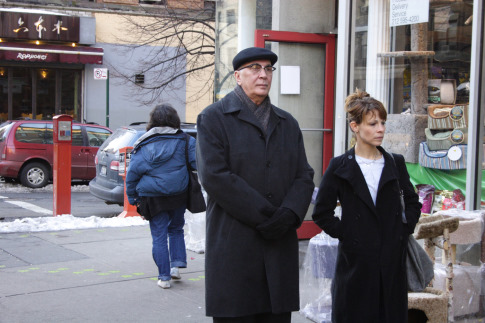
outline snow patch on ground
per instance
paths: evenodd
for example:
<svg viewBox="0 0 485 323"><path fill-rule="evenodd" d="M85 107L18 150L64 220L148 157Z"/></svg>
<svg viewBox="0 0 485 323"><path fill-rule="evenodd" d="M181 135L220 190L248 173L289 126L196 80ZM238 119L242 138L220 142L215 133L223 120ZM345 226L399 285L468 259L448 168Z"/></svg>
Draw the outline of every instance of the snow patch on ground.
<svg viewBox="0 0 485 323"><path fill-rule="evenodd" d="M19 219L9 222L0 222L0 233L25 232L58 231L65 230L103 228L110 227L122 227L144 225L148 225L149 222L140 217L133 217L121 218L115 217L111 218L107 218L92 216L85 218L75 217L69 213L55 217L30 217ZM34 189L30 188L14 183L0 183L0 194L4 192L19 193L42 192L53 192L53 185L50 184L42 188ZM89 185L74 185L70 187L72 192L89 192Z"/></svg>
<svg viewBox="0 0 485 323"><path fill-rule="evenodd" d="M55 217L47 217L27 218L17 219L12 222L0 222L0 233L23 232L57 231L79 229L87 229L113 227L123 227L132 226L147 225L149 222L139 217L134 217L120 218L116 217L112 218L103 218L95 216L84 218L79 218L69 214L66 214Z"/></svg>
<svg viewBox="0 0 485 323"><path fill-rule="evenodd" d="M36 188L36 189L23 186L19 184L12 183L8 183L0 182L0 193L3 192L21 193L40 192L53 192L53 184L49 184L46 186L42 188ZM71 188L71 192L89 192L89 186L87 185L72 185Z"/></svg>

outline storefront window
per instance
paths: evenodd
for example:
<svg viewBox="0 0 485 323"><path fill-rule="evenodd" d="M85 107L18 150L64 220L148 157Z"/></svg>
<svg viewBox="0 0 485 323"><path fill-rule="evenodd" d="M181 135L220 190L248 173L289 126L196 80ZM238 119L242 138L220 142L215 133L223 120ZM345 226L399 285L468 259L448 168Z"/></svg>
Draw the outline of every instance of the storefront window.
<svg viewBox="0 0 485 323"><path fill-rule="evenodd" d="M430 1L428 23L390 27L389 23L390 9L388 1L368 0L354 0L353 52L351 74L352 78L351 89L359 88L367 90L371 95L383 101L391 113L400 113L409 109L413 113L425 114L428 104L452 104L467 103L469 99L469 87L473 0L438 2ZM413 73L420 70L425 72L420 87L414 89L411 81ZM416 47L418 42L422 43L421 47Z"/></svg>
<svg viewBox="0 0 485 323"><path fill-rule="evenodd" d="M32 117L32 81L31 70L28 68L13 68L13 78L11 88L12 100L12 104L14 108L12 112L13 119L24 118Z"/></svg>
<svg viewBox="0 0 485 323"><path fill-rule="evenodd" d="M39 119L45 119L49 120L55 115L56 95L56 71L52 69L37 69L36 72L36 78L37 82L36 91L36 103L37 101L36 118Z"/></svg>
<svg viewBox="0 0 485 323"><path fill-rule="evenodd" d="M390 113L387 119L386 135L382 145L386 150L404 155L413 185L421 184L432 185L436 191L466 191L465 181L468 151L468 104L470 100L470 79L472 36L473 0L428 1L422 3L425 9L421 10L418 17L422 23L402 24L408 22L407 12L401 9L408 5L401 1L371 0L352 0L351 51L349 76L349 91L360 88L384 103ZM446 182L438 180L450 175L450 180ZM352 145L352 139L348 136L347 148Z"/></svg>
<svg viewBox="0 0 485 323"><path fill-rule="evenodd" d="M81 95L82 71L77 69L34 68L28 67L16 67L0 66L0 84L2 95L0 98L0 121L7 120L9 115L9 106L11 110L11 115L13 119L24 118L43 120L51 120L53 116L60 114L67 114L73 117L74 120L81 121Z"/></svg>
<svg viewBox="0 0 485 323"><path fill-rule="evenodd" d="M63 70L61 73L62 84L61 85L61 114L66 114L72 116L74 120L80 120L80 114L81 100L80 89L81 75L78 71L72 70Z"/></svg>

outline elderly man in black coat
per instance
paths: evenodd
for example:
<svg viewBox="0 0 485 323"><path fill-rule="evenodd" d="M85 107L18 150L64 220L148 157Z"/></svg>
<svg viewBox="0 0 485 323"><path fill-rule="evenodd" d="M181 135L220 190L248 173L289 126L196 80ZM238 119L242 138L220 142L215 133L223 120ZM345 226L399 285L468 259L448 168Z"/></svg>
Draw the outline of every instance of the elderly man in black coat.
<svg viewBox="0 0 485 323"><path fill-rule="evenodd" d="M291 322L291 312L299 310L299 283L298 240L296 230L302 222L309 205L314 187L313 178L314 172L307 161L301 131L297 122L290 114L272 105L268 96L277 55L265 48L248 48L238 53L233 60L234 73L237 83L236 88L221 100L209 106L198 115L197 162L200 179L208 195L206 227L206 315L213 317L214 322Z"/></svg>

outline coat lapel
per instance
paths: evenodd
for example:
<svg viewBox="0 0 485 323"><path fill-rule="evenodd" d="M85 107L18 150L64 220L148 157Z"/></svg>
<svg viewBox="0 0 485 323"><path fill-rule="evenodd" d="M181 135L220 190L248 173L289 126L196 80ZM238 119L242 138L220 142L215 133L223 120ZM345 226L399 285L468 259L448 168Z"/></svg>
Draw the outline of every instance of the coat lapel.
<svg viewBox="0 0 485 323"><path fill-rule="evenodd" d="M366 204L373 212L377 217L377 211L375 206L373 202L366 182L361 170L359 166L355 160L355 152L354 147L345 153L344 162L335 172L336 175L348 181L353 189L355 194Z"/></svg>
<svg viewBox="0 0 485 323"><path fill-rule="evenodd" d="M397 173L397 168L394 164L394 162L391 156L380 147L378 147L382 154L385 159L385 163L381 176L378 187L378 195L384 185L391 181L399 179L398 178L396 171Z"/></svg>

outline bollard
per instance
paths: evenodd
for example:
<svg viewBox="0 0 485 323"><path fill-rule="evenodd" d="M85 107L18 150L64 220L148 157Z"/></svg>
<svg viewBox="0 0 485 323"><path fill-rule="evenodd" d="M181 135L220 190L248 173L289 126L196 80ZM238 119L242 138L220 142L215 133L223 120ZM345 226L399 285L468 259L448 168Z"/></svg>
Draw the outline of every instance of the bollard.
<svg viewBox="0 0 485 323"><path fill-rule="evenodd" d="M53 164L53 216L56 216L64 214L71 214L71 163L72 125L72 117L68 115L58 115L53 117L53 155L54 159Z"/></svg>
<svg viewBox="0 0 485 323"><path fill-rule="evenodd" d="M127 169L129 165L131 154L133 147L124 147L119 149L119 175L123 178L124 186L124 198L123 211L117 216L122 218L134 216L141 216L137 212L137 208L129 203L126 192L126 179Z"/></svg>

